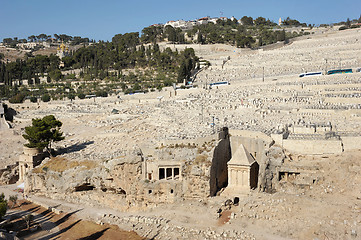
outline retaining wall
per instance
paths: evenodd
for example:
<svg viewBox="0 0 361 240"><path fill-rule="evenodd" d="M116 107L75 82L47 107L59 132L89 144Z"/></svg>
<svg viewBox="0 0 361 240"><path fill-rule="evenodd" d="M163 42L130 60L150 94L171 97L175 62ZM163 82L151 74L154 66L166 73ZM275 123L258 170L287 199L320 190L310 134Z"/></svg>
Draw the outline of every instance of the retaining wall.
<svg viewBox="0 0 361 240"><path fill-rule="evenodd" d="M283 148L287 149L288 151L297 153L306 154L331 154L340 153L343 151L342 142L339 140L283 140Z"/></svg>
<svg viewBox="0 0 361 240"><path fill-rule="evenodd" d="M361 136L353 136L351 137L342 137L342 140L344 151L351 150L361 149Z"/></svg>

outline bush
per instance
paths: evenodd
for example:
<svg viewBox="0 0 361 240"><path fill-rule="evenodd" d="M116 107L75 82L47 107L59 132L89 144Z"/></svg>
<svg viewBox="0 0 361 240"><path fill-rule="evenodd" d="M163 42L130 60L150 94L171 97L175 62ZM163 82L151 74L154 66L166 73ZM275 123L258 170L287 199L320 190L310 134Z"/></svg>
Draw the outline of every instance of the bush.
<svg viewBox="0 0 361 240"><path fill-rule="evenodd" d="M7 210L7 200L6 202L4 193L1 193L0 196L0 216L1 220L5 215Z"/></svg>
<svg viewBox="0 0 361 240"><path fill-rule="evenodd" d="M37 97L33 96L32 97L31 95L30 100L32 103L36 103L37 101Z"/></svg>
<svg viewBox="0 0 361 240"><path fill-rule="evenodd" d="M49 102L51 99L49 94L44 94L41 99L43 102Z"/></svg>
<svg viewBox="0 0 361 240"><path fill-rule="evenodd" d="M109 94L105 91L97 91L96 94L97 97L107 97L108 95Z"/></svg>
<svg viewBox="0 0 361 240"><path fill-rule="evenodd" d="M79 99L85 99L85 94L83 93L79 93L78 96Z"/></svg>
<svg viewBox="0 0 361 240"><path fill-rule="evenodd" d="M12 207L10 208L13 208L16 204L18 199L17 195L13 195L9 196L9 201L12 202Z"/></svg>
<svg viewBox="0 0 361 240"><path fill-rule="evenodd" d="M29 229L32 221L34 217L32 214L28 214L22 217L23 219L26 223L27 224L27 228Z"/></svg>
<svg viewBox="0 0 361 240"><path fill-rule="evenodd" d="M69 94L67 95L69 96L67 96L69 100L74 100L75 99L75 95L71 93Z"/></svg>
<svg viewBox="0 0 361 240"><path fill-rule="evenodd" d="M9 102L12 103L23 103L26 96L24 93L19 93L9 99Z"/></svg>
<svg viewBox="0 0 361 240"><path fill-rule="evenodd" d="M133 89L127 88L129 89L125 89L124 94L129 94L134 92Z"/></svg>
<svg viewBox="0 0 361 240"><path fill-rule="evenodd" d="M67 74L65 78L68 79L72 80L76 80L76 75L74 74L68 74L68 76Z"/></svg>
<svg viewBox="0 0 361 240"><path fill-rule="evenodd" d="M49 73L50 78L53 80L57 81L61 79L62 78L62 74L60 70L59 69L55 69L57 70L54 70L50 72Z"/></svg>

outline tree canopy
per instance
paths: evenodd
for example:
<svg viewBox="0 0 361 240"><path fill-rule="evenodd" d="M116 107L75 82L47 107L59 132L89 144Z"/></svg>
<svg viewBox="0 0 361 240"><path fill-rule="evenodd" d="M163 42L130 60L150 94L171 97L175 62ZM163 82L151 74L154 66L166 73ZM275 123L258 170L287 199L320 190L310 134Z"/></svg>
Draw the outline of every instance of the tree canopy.
<svg viewBox="0 0 361 240"><path fill-rule="evenodd" d="M49 115L42 118L42 119L38 118L32 119L32 125L25 128L25 133L23 136L29 143L25 144L25 147L42 149L46 148L50 153L51 147L51 143L63 140L64 138L60 129L62 125L62 122L58 120L52 115Z"/></svg>
<svg viewBox="0 0 361 240"><path fill-rule="evenodd" d="M74 96L92 95L103 96L114 93L118 93L120 88L125 93L130 93L136 91L160 90L165 86L170 86L174 83L188 80L197 66L198 58L194 54L189 54L191 50L180 51L169 48L162 48L156 43L165 39L174 44L190 43L209 44L221 43L243 48L252 48L286 40L309 32L284 32L273 22L262 17L255 18L244 16L240 20L220 18L216 23L210 22L206 24L196 25L187 31L183 29L170 26L154 25L145 28L140 32L134 32L122 34L116 34L111 41L102 41L72 50L69 55L60 59L54 55L46 56L27 53L24 58L12 62L8 62L0 59L0 98L6 98L19 103L31 97L41 99L45 102L51 99L74 99ZM63 34L54 34L54 40L50 35L42 34L28 36L29 41L39 41L50 40L63 41L72 44L78 44L89 42L89 38L74 37ZM284 21L284 25L300 24L297 20L288 18ZM85 84L80 82L78 87L71 86L69 82L75 79L84 80ZM7 44L13 44L20 41L16 38L3 40ZM79 70L79 74L67 73L61 70ZM105 79L107 84L98 84ZM29 86L25 86L26 80Z"/></svg>
<svg viewBox="0 0 361 240"><path fill-rule="evenodd" d="M292 19L289 17L287 17L282 23L283 25L288 26L302 26L306 27L308 25L305 23L300 23L298 20Z"/></svg>

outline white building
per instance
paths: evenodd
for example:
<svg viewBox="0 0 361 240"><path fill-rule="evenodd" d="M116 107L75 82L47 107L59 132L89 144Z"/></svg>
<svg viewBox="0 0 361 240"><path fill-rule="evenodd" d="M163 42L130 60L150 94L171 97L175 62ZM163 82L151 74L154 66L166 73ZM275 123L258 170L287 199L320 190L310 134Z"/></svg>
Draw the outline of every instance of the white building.
<svg viewBox="0 0 361 240"><path fill-rule="evenodd" d="M69 51L68 47L66 47L64 43L60 43L62 44L57 48L57 54L56 54L61 60L64 57L69 55Z"/></svg>
<svg viewBox="0 0 361 240"><path fill-rule="evenodd" d="M164 26L164 27L168 26L172 26L174 28L181 28L183 30L187 30L192 29L195 24L196 26L196 22L192 21L176 20L178 21L168 21Z"/></svg>
<svg viewBox="0 0 361 240"><path fill-rule="evenodd" d="M16 46L22 49L26 49L25 50L29 49L33 49L38 46L39 46L39 43L35 42L29 42L25 43L17 43Z"/></svg>

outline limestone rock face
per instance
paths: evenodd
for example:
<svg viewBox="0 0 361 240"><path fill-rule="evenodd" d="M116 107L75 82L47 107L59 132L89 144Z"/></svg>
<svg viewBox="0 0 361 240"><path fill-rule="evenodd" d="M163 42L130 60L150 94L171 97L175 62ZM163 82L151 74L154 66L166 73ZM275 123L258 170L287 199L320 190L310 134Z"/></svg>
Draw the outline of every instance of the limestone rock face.
<svg viewBox="0 0 361 240"><path fill-rule="evenodd" d="M263 181L262 190L266 192L273 192L275 191L275 187L277 180L276 175L277 177L277 170L283 163L286 158L286 156L282 148L276 146L272 146L268 151L266 154L267 155L267 159L264 165L265 166L263 179L261 180Z"/></svg>
<svg viewBox="0 0 361 240"><path fill-rule="evenodd" d="M147 207L161 203L172 203L181 201L185 199L204 199L224 192L227 186L236 186L244 183L247 192L260 186L260 190L270 192L275 190L278 168L283 162L286 157L282 149L274 146L268 149L268 144L262 140L241 136L230 136L225 129L218 140L214 136L209 138L201 138L190 141L186 140L182 141L172 140L162 143L153 149L148 146L143 148L136 147L122 156L108 160L97 161L93 160L87 162L67 160L61 164L69 165L69 168L57 168L56 164L50 165L52 159L45 160L42 164L26 175L25 186L25 192L38 192L51 197L65 199L72 202L86 202L90 204L100 204L122 210ZM233 165L238 172L239 167L245 166L249 172L241 177L235 175L235 171L230 172L236 180L233 185L230 178L229 169ZM254 164L260 164L256 171L252 171ZM236 187L235 194L240 194Z"/></svg>
<svg viewBox="0 0 361 240"><path fill-rule="evenodd" d="M99 163L94 167L88 168L82 165L80 160L78 166L61 171L46 167L51 160L46 160L42 164L26 175L25 184L25 192L38 192L51 197L65 199L72 202L86 202L90 204L100 204L124 210L131 208L140 208L155 204L181 201L186 198L207 198L210 193L209 180L213 153L218 141L210 141L198 145L186 144L167 145L158 149L145 157L140 149L130 152L126 156ZM164 171L161 177L160 168Z"/></svg>
<svg viewBox="0 0 361 240"><path fill-rule="evenodd" d="M200 166L194 165L196 166L192 166L191 170L191 174L195 176L201 176L203 172L203 171Z"/></svg>
<svg viewBox="0 0 361 240"><path fill-rule="evenodd" d="M19 168L17 164L13 165L10 165L8 166L4 169L0 169L0 184L13 184L17 182L19 178L19 173L18 175L19 169Z"/></svg>

